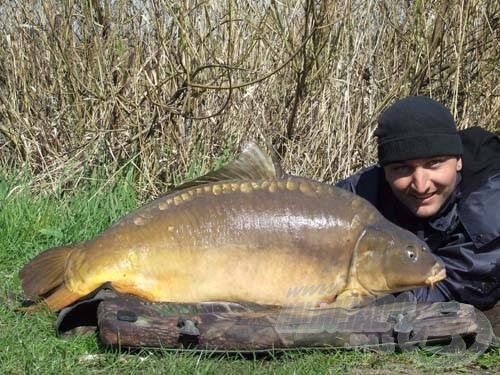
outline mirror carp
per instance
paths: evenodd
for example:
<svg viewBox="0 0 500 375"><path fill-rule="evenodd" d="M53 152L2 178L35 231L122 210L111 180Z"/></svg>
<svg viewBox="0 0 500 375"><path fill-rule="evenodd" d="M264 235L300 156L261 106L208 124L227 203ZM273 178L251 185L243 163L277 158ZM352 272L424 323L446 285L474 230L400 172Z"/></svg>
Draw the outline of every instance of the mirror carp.
<svg viewBox="0 0 500 375"><path fill-rule="evenodd" d="M52 310L57 311L88 295L106 283L110 283L117 291L134 295L153 302L243 301L271 305L282 305L297 301L313 301L330 304L348 300L397 292L435 283L445 277L445 267L430 251L426 244L411 233L389 222L367 201L344 190L309 179L284 174L255 144L249 144L237 160L225 167L181 186L124 217L94 239L79 244L59 247L45 251L26 264L19 273L25 296L39 301L31 310L46 306ZM291 292L298 286L329 285L324 292L295 296Z"/></svg>

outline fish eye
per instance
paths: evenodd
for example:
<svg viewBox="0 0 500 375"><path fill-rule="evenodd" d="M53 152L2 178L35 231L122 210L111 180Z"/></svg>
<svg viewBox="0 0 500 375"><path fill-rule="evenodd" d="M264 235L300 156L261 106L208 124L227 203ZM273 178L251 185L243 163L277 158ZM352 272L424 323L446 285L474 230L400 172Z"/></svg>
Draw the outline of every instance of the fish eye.
<svg viewBox="0 0 500 375"><path fill-rule="evenodd" d="M413 262L415 262L417 259L418 258L416 250L413 247L409 246L406 250L406 254L409 260Z"/></svg>

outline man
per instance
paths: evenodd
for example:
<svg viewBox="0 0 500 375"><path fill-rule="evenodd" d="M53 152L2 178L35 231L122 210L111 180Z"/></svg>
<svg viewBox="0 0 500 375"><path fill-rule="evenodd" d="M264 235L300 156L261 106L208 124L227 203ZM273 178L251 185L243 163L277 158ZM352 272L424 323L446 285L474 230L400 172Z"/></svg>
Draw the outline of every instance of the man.
<svg viewBox="0 0 500 375"><path fill-rule="evenodd" d="M379 164L368 168L338 183L339 187L352 191L370 201L389 220L423 238L435 254L444 261L448 277L431 288L420 288L413 291L419 301L432 302L454 300L471 304L481 309L488 309L496 304L500 296L500 139L494 134L477 127L458 132L452 116L448 109L439 103L427 97L408 97L393 104L381 115L375 134L377 138Z"/></svg>

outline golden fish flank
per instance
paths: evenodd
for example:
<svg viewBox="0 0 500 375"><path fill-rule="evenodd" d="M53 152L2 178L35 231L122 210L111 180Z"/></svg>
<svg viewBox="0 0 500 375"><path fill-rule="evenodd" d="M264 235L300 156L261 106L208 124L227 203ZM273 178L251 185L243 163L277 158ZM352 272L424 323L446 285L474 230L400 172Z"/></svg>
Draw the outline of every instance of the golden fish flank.
<svg viewBox="0 0 500 375"><path fill-rule="evenodd" d="M253 191L252 184L248 182L242 182L240 186L240 191L244 193L249 193Z"/></svg>
<svg viewBox="0 0 500 375"><path fill-rule="evenodd" d="M288 180L286 184L286 188L291 191L296 190L298 187L298 183L292 180Z"/></svg>
<svg viewBox="0 0 500 375"><path fill-rule="evenodd" d="M271 181L268 190L269 188L269 191L273 193L278 191L278 185L276 181Z"/></svg>
<svg viewBox="0 0 500 375"><path fill-rule="evenodd" d="M179 190L137 210L92 240L73 246L65 246L47 250L25 265L20 273L24 293L31 298L44 298L38 306L46 305L53 310L59 310L87 295L108 282L120 292L132 294L152 301L197 302L212 300L244 301L267 304L287 304L293 302L287 297L289 288L305 285L329 284L335 281L336 289L328 296L304 296L305 299L323 302L341 301L347 297L384 294L430 284L444 278L444 267L417 237L385 220L369 203L349 193L319 182L291 176L283 178L272 174L272 164L260 154L253 159L248 154L243 158L256 178L252 180L240 158L218 174L212 171L208 180L231 176L235 179L205 183L204 177ZM409 258L409 251L418 255Z"/></svg>
<svg viewBox="0 0 500 375"><path fill-rule="evenodd" d="M329 186L322 185L318 185L316 188L316 193L321 195L326 194L330 192L330 190Z"/></svg>
<svg viewBox="0 0 500 375"><path fill-rule="evenodd" d="M306 183L300 183L300 187L299 188L302 193L308 195L315 195L315 188L314 191L312 187L310 184Z"/></svg>
<svg viewBox="0 0 500 375"><path fill-rule="evenodd" d="M168 208L170 204L166 201L160 201L158 205L159 210L164 210Z"/></svg>
<svg viewBox="0 0 500 375"><path fill-rule="evenodd" d="M252 189L254 190L258 190L262 189L262 183L258 182L251 182Z"/></svg>
<svg viewBox="0 0 500 375"><path fill-rule="evenodd" d="M222 186L220 184L216 184L212 186L212 193L215 195L220 195L222 192Z"/></svg>
<svg viewBox="0 0 500 375"><path fill-rule="evenodd" d="M231 184L229 183L223 183L222 186L222 192L224 193L228 193L232 192Z"/></svg>
<svg viewBox="0 0 500 375"><path fill-rule="evenodd" d="M135 225L141 226L145 224L145 219L143 217L139 216L135 218L134 217L133 221Z"/></svg>

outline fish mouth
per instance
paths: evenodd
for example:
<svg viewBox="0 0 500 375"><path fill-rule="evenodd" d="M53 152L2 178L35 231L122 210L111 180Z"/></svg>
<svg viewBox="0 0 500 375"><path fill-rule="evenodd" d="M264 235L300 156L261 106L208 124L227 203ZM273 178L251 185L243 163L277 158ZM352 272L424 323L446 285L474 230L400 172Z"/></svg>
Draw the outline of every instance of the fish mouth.
<svg viewBox="0 0 500 375"><path fill-rule="evenodd" d="M441 265L437 264L437 265L433 267L434 271L430 277L429 277L425 280L425 284L431 286L435 283L442 280L446 278L446 270Z"/></svg>

